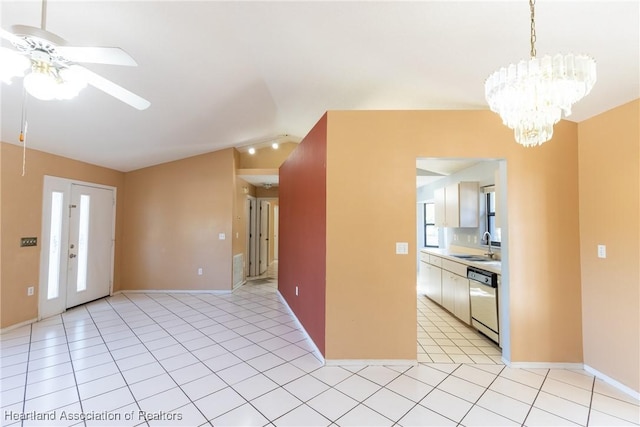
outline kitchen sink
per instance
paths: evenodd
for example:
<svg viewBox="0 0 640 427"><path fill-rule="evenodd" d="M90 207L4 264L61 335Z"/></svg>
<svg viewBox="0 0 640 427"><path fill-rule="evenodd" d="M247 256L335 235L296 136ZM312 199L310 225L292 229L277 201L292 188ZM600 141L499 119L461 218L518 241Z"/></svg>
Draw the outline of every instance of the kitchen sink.
<svg viewBox="0 0 640 427"><path fill-rule="evenodd" d="M452 254L451 256L469 261L476 262L488 262L497 261L497 260L487 257L478 255L456 254Z"/></svg>

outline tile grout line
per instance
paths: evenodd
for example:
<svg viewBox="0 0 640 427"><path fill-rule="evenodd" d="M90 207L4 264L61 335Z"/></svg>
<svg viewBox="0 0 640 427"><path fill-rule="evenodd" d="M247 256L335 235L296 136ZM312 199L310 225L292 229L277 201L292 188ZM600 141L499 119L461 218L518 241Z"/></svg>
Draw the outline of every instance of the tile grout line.
<svg viewBox="0 0 640 427"><path fill-rule="evenodd" d="M212 374L216 375L228 388L230 388L236 393L244 400L245 400L245 404L249 404L250 405L259 413L266 419L269 420L269 418L267 417L261 412L247 399L241 394L236 391L231 384L228 383L207 365L199 357L195 355L181 343L178 341L183 347L186 350L191 354L210 370ZM152 353L152 356L156 359L159 364L171 378L179 389L186 395L192 405L199 411L208 422L210 422L214 419L208 420L207 416L204 414L191 398L182 388L178 383L174 380L169 371L166 370L162 364L159 359L157 359ZM233 408L227 411L216 416L216 418L217 418L226 414L236 409L243 405L239 405L239 406ZM220 370L222 370L238 365L241 363L245 363L247 362L243 361L227 367L223 369ZM158 324L163 330L173 337L173 336L174 335L169 332L162 326ZM209 394L201 397L199 400L203 398L211 395L221 390L216 390L216 391ZM247 378L241 381L255 377L262 372L258 372L258 373ZM130 300L130 301L139 308L141 307L139 305L135 303L135 301ZM191 307L189 308L197 311L202 314L204 314L202 312L197 309ZM174 314L170 309L163 305L164 308L168 311L173 313ZM228 353L233 354L233 353L225 348L225 349ZM259 346L259 344L252 341L253 344ZM215 319L211 318L208 316L210 320L215 321ZM279 385L278 389L279 388L283 388L283 385ZM176 316L184 320L180 315L179 317L176 313ZM172 294L169 294L171 297L175 299ZM265 351L270 352L269 350L265 349ZM220 343L216 342L216 344L220 345ZM269 393L270 392L267 392L262 395ZM179 301L185 305L182 301ZM144 312L143 308L141 310ZM142 295L146 295L148 294L144 294ZM148 315L146 312L144 313ZM188 323L189 325L189 322L185 322ZM257 398L261 396L256 397ZM259 357L261 356L256 356ZM277 365L280 366L282 365Z"/></svg>
<svg viewBox="0 0 640 427"><path fill-rule="evenodd" d="M22 414L26 413L26 404L27 400L26 397L28 384L29 372L29 365L31 353L31 348L33 333L33 324L29 324L29 339L27 359L25 369L25 383L23 395L22 410ZM24 426L24 420L21 420L20 426Z"/></svg>
<svg viewBox="0 0 640 427"><path fill-rule="evenodd" d="M122 372L107 343L94 316L89 308L87 308L87 312L89 316L95 325L99 335L103 342L111 358L119 373L126 385L129 392L134 399L134 403L138 408L139 411L141 408L136 397L132 392ZM90 398L94 398L111 392L120 389L116 388L96 395ZM126 405L113 409L114 411L121 408L125 407L130 404L124 404ZM108 299L107 297L103 300L110 306ZM135 424L136 427L144 423ZM148 427L148 424L145 419L144 425L145 423ZM100 310L103 311L108 311L106 310Z"/></svg>
<svg viewBox="0 0 640 427"><path fill-rule="evenodd" d="M83 403L80 394L79 387L76 374L76 370L74 364L74 359L73 359L69 345L67 330L64 317L61 313L60 317L61 319L61 323L65 333L65 338L67 349L69 356L71 367L72 372L74 380L76 394L78 398L78 403L80 406L80 412L84 413ZM83 425L86 427L86 421L82 420ZM86 307L82 307L87 311Z"/></svg>

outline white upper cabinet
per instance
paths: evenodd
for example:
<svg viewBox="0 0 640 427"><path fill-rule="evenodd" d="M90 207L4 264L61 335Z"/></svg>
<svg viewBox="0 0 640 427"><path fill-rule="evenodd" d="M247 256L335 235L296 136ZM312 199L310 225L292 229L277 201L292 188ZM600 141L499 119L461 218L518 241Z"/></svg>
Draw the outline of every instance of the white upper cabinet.
<svg viewBox="0 0 640 427"><path fill-rule="evenodd" d="M456 184L452 184L444 188L434 190L435 210L435 220L436 226L443 227L478 227L479 223L479 186L478 182L461 182Z"/></svg>

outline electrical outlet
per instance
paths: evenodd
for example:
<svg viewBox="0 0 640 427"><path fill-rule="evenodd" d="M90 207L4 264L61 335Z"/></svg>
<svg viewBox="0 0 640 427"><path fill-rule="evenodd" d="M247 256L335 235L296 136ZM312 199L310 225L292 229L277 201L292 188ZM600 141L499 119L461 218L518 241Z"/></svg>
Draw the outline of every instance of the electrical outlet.
<svg viewBox="0 0 640 427"><path fill-rule="evenodd" d="M33 296L34 294L34 286L31 286L27 288L27 295L29 296Z"/></svg>
<svg viewBox="0 0 640 427"><path fill-rule="evenodd" d="M201 276L202 274L203 276L203 270L202 268L198 268L197 273L197 274Z"/></svg>
<svg viewBox="0 0 640 427"><path fill-rule="evenodd" d="M298 296L299 294L299 290L297 285L295 288L295 295Z"/></svg>
<svg viewBox="0 0 640 427"><path fill-rule="evenodd" d="M224 233L219 233L219 240L225 240L226 238L226 234Z"/></svg>
<svg viewBox="0 0 640 427"><path fill-rule="evenodd" d="M478 242L478 236L474 236L474 244L477 244Z"/></svg>
<svg viewBox="0 0 640 427"><path fill-rule="evenodd" d="M606 258L606 245L599 245L598 244L597 249L598 258Z"/></svg>

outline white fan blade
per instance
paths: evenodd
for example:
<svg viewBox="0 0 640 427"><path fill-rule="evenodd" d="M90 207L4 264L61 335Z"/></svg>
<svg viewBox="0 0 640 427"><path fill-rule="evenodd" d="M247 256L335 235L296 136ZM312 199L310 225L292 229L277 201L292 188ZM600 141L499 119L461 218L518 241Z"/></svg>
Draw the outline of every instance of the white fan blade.
<svg viewBox="0 0 640 427"><path fill-rule="evenodd" d="M115 47L87 47L65 46L57 46L56 51L66 59L72 62L92 63L116 65L131 66L137 66L136 61L122 49Z"/></svg>
<svg viewBox="0 0 640 427"><path fill-rule="evenodd" d="M0 28L0 37L5 39L7 40L14 45L24 45L25 43L23 39L4 29Z"/></svg>
<svg viewBox="0 0 640 427"><path fill-rule="evenodd" d="M139 110L145 110L150 106L150 102L105 78L83 67L74 64L73 68L81 71L88 84L89 84L97 88L131 106Z"/></svg>

